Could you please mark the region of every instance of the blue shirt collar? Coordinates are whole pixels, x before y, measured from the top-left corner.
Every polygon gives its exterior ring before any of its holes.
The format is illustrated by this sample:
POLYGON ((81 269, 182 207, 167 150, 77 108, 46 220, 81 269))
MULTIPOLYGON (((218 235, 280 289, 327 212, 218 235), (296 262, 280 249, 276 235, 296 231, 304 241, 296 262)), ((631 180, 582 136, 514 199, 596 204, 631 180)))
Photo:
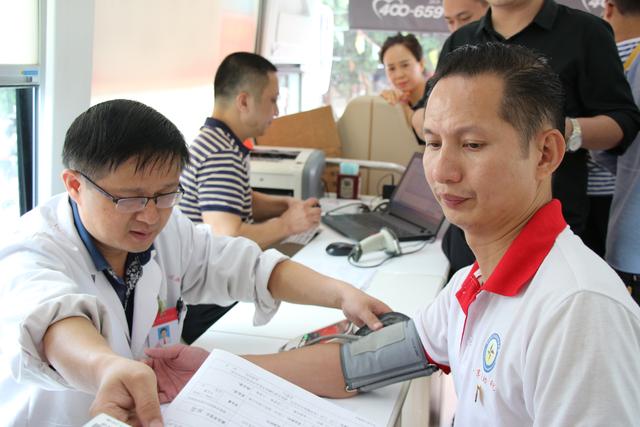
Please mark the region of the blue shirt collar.
POLYGON ((221 129, 231 137, 233 141, 239 148, 245 157, 250 151, 243 143, 227 124, 220 120, 216 119, 212 117, 207 117, 204 126, 212 129, 219 128, 221 129))
MULTIPOLYGON (((80 218, 76 202, 69 198, 69 202, 71 206, 73 214, 74 224, 82 241, 89 253, 98 271, 105 271, 111 267, 99 250, 95 245, 91 236, 83 224, 80 218)), ((127 260, 127 264, 129 263, 132 255, 138 256, 141 265, 145 265, 151 258, 151 252, 154 248, 153 244, 150 248, 143 252, 134 254, 128 254, 127 260)))

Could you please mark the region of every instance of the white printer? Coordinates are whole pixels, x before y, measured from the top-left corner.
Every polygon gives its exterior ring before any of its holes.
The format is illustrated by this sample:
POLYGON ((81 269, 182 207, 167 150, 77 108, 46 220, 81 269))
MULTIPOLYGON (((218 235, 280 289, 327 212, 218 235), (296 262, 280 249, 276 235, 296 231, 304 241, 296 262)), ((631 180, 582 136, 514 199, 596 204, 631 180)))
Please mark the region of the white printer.
POLYGON ((323 151, 316 149, 268 146, 255 146, 250 155, 250 185, 254 190, 270 194, 287 195, 302 199, 310 197, 321 198, 324 194, 324 187, 321 179, 325 166, 325 156, 323 151))

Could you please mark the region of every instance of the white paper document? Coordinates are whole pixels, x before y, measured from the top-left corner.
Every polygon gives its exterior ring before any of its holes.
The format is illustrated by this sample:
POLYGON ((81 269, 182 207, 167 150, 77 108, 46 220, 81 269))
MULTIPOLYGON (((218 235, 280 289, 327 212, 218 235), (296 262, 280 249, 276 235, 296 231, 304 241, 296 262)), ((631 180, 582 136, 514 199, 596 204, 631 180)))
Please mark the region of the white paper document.
POLYGON ((221 350, 214 350, 201 367, 164 413, 165 427, 241 426, 245 427, 276 426, 319 426, 370 427, 376 424, 354 413, 316 396, 289 382, 251 363, 240 357, 221 350))

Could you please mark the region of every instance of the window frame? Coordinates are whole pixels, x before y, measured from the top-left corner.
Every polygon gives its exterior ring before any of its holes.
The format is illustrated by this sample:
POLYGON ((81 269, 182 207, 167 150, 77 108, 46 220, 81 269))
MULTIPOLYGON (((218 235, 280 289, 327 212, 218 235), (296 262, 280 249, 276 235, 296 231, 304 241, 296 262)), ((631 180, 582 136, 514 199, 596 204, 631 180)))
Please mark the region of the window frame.
POLYGON ((0 89, 14 89, 16 93, 16 128, 18 160, 19 204, 21 216, 36 205, 38 164, 37 160, 39 113, 40 113, 41 73, 44 54, 44 34, 45 10, 43 0, 37 0, 38 45, 37 50, 38 63, 34 64, 0 64, 0 89))

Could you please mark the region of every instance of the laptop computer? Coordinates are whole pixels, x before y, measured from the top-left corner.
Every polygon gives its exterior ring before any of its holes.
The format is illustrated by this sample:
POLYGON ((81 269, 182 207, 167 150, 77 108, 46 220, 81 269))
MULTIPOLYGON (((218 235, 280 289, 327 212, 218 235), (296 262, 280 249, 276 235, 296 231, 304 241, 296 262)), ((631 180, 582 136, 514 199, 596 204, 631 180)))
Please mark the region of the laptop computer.
POLYGON ((443 221, 444 215, 441 208, 427 184, 422 163, 422 153, 414 153, 398 185, 391 196, 388 209, 383 212, 369 212, 353 214, 344 214, 326 215, 322 216, 322 222, 344 235, 354 240, 358 241, 380 231, 383 226, 392 230, 400 241, 425 240, 434 237, 443 221))

